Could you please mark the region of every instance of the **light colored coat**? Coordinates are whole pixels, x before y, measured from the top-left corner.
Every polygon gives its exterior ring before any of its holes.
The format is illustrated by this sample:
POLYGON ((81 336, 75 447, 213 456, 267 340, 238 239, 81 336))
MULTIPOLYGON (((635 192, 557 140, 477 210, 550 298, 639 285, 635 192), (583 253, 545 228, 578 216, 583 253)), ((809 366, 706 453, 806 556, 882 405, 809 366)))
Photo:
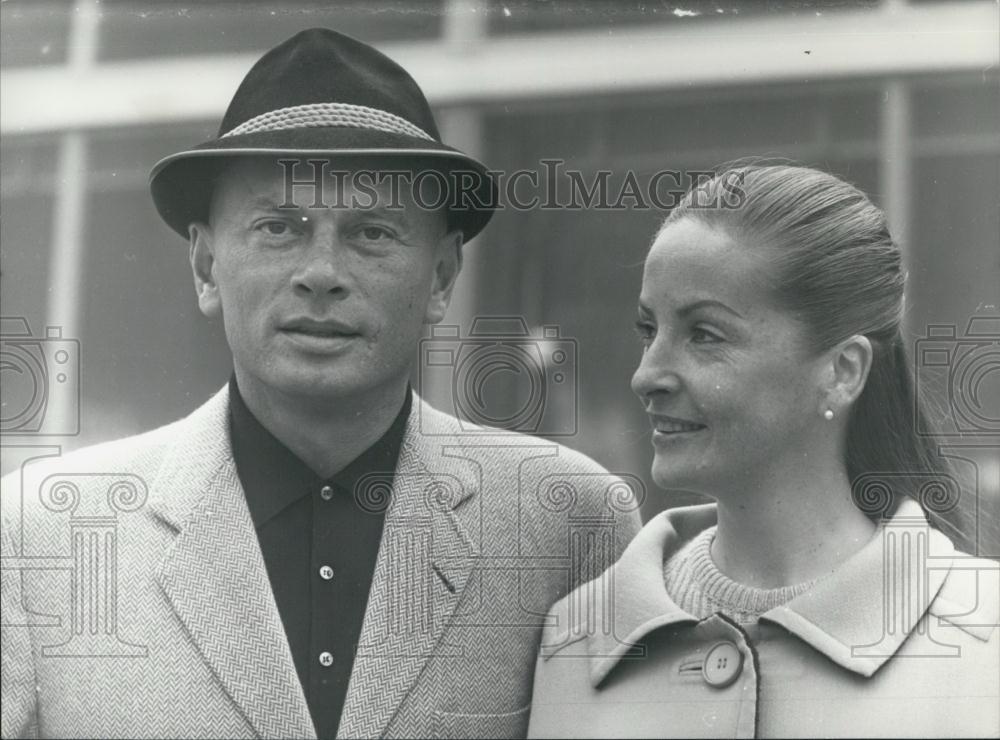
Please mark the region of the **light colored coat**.
MULTIPOLYGON (((311 737, 315 734, 232 457, 227 424, 228 395, 225 388, 187 418, 152 432, 26 466, 3 479, 2 733, 4 737, 311 737)), ((612 563, 640 526, 635 503, 623 496, 620 482, 591 460, 564 447, 522 435, 463 431, 456 420, 415 399, 404 438, 359 645, 339 730, 341 736, 519 737, 527 727, 533 666, 546 610, 559 598, 612 563)), ((370 506, 385 504, 386 489, 374 478, 360 494, 370 506)))
POLYGON ((667 596, 663 578, 663 561, 716 521, 715 504, 664 511, 648 523, 611 570, 554 606, 537 665, 529 737, 957 737, 1000 736, 1000 564, 957 553, 944 535, 929 528, 918 504, 907 500, 874 539, 806 593, 766 613, 755 626, 743 628, 717 614, 700 621, 685 612, 667 596), (730 643, 728 661, 707 658, 718 643, 730 643))

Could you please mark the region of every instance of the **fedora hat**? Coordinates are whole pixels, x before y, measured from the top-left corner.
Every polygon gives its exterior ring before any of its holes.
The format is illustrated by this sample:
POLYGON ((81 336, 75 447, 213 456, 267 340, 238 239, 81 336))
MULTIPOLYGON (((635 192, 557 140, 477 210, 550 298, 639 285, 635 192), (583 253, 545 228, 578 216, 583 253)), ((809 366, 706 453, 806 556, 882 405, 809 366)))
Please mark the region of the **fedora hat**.
POLYGON ((453 182, 460 172, 464 182, 461 202, 448 198, 449 225, 462 231, 467 242, 488 223, 496 202, 496 184, 482 163, 442 142, 429 105, 417 83, 402 67, 369 45, 330 29, 316 28, 302 31, 265 54, 251 69, 237 90, 223 118, 216 138, 158 161, 150 173, 150 187, 157 212, 172 229, 187 239, 190 222, 207 219, 214 178, 221 164, 236 156, 259 155, 365 158, 365 166, 372 169, 372 161, 407 165, 415 169, 445 173, 444 182, 453 182))

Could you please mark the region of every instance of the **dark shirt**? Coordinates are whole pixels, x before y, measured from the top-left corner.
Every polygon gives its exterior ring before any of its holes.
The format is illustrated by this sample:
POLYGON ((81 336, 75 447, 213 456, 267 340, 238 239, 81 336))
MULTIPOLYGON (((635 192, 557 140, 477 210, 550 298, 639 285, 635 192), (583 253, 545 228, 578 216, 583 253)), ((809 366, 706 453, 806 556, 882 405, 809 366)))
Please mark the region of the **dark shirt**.
POLYGON ((388 499, 378 494, 390 490, 412 401, 408 388, 401 409, 385 435, 333 477, 324 481, 279 441, 254 417, 241 397, 234 377, 230 382, 230 428, 235 462, 296 668, 319 738, 334 737, 340 720, 374 572, 388 499), (370 492, 355 499, 355 485, 360 492, 370 492))

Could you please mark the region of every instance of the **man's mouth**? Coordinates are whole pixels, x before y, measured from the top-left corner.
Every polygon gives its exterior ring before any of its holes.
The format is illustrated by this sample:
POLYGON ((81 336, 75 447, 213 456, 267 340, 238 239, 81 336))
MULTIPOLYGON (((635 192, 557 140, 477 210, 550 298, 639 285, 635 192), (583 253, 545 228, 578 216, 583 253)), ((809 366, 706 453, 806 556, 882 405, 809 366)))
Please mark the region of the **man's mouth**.
POLYGON ((330 338, 358 336, 358 334, 351 332, 345 332, 337 329, 318 327, 311 327, 307 328, 291 328, 285 329, 286 332, 321 338, 330 338))
POLYGON ((343 338, 360 336, 360 332, 350 325, 334 320, 320 320, 305 318, 301 318, 287 322, 282 326, 282 330, 288 333, 320 338, 343 338))
POLYGON ((300 318, 285 323, 281 326, 281 330, 293 343, 306 352, 325 354, 342 351, 353 344, 353 341, 361 337, 361 332, 351 325, 335 320, 320 320, 308 318, 300 318))

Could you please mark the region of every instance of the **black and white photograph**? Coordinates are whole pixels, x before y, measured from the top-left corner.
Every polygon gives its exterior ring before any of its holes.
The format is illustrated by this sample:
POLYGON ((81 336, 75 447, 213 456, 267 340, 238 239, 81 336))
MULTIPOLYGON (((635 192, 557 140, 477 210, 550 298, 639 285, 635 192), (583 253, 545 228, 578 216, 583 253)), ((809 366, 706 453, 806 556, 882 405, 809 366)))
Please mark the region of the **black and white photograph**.
POLYGON ((1000 738, 1000 0, 0 0, 0 702, 2 738, 1000 738))

